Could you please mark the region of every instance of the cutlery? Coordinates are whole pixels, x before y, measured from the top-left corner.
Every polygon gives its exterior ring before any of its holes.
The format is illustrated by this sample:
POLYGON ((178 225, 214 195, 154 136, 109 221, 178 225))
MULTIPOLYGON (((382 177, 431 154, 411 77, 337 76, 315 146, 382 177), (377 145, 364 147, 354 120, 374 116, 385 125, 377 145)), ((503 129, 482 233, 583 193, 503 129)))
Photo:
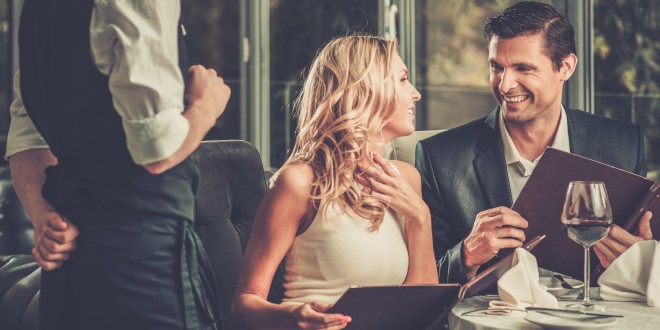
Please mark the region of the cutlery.
POLYGON ((619 317, 623 317, 623 315, 612 314, 598 313, 583 311, 575 310, 555 309, 551 308, 533 307, 526 307, 525 309, 528 311, 536 311, 544 313, 561 313, 566 314, 581 315, 597 317, 613 317, 617 318, 619 317))
POLYGON ((558 274, 556 274, 552 276, 559 281, 560 281, 561 285, 563 288, 572 290, 576 288, 571 285, 564 279, 562 275, 558 274))

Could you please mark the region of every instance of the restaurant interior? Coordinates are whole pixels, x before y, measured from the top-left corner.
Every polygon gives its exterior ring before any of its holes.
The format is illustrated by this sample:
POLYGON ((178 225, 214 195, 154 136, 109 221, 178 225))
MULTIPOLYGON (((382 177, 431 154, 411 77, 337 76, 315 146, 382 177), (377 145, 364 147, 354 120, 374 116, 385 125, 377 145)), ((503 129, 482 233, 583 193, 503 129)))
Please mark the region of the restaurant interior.
MULTIPOLYGON (((273 175, 282 167, 295 144, 297 133, 294 107, 309 66, 321 47, 333 38, 355 34, 371 34, 398 40, 398 51, 408 70, 408 79, 422 97, 415 105, 414 134, 397 139, 385 148, 383 156, 415 165, 416 142, 486 116, 498 105, 489 83, 488 41, 484 38, 483 23, 520 0, 198 0, 181 2, 181 22, 185 30, 188 62, 215 69, 232 91, 226 110, 206 135, 200 147, 191 155, 202 178, 196 188, 194 226, 206 250, 217 284, 221 330, 248 329, 234 318, 231 307, 243 257, 255 215, 273 175)), ((643 137, 648 184, 660 181, 660 0, 543 0, 568 18, 575 29, 577 69, 563 87, 562 102, 565 107, 637 125, 643 137)), ((395 319, 406 320, 405 325, 394 324, 361 327, 356 314, 347 329, 576 329, 597 328, 660 329, 660 280, 633 276, 635 283, 650 283, 641 290, 648 294, 649 301, 604 300, 593 277, 591 281, 591 298, 605 309, 577 314, 546 311, 542 295, 550 293, 561 309, 570 303, 582 301, 585 282, 583 276, 569 276, 563 281, 536 269, 532 254, 511 254, 506 269, 530 262, 538 280, 528 294, 534 296, 537 311, 502 307, 503 316, 489 310, 511 283, 507 283, 502 269, 492 270, 490 290, 479 288, 478 293, 452 286, 452 297, 466 295, 459 299, 437 300, 431 321, 405 318, 419 312, 419 308, 406 309, 385 298, 368 304, 372 309, 396 307, 388 313, 395 319), (651 303, 652 290, 658 300, 651 303)), ((31 255, 34 244, 34 230, 13 187, 8 160, 0 162, 0 330, 38 330, 41 271, 31 255)), ((14 99, 13 78, 19 67, 18 27, 23 0, 0 0, 0 149, 4 155, 10 123, 10 105, 14 99)), ((279 303, 284 295, 285 265, 280 263, 272 282, 267 301, 279 303)), ((644 271, 660 275, 660 252, 656 253, 655 264, 629 268, 625 272, 644 271)))

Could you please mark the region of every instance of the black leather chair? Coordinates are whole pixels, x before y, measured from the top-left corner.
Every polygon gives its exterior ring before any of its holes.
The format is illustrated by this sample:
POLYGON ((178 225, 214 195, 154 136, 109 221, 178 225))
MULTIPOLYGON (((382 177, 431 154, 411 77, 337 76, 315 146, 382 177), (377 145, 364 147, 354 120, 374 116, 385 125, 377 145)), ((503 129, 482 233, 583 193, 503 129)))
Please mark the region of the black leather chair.
POLYGON ((11 179, 8 166, 4 165, 0 167, 0 255, 29 254, 33 244, 33 228, 23 209, 13 188, 11 183, 11 179))
MULTIPOLYGON (((200 173, 200 179, 196 193, 195 218, 195 225, 211 262, 219 292, 223 330, 237 330, 242 328, 231 318, 231 303, 244 250, 248 240, 254 216, 266 189, 262 164, 257 150, 246 141, 205 141, 193 155, 193 160, 197 163, 200 173)), ((0 257, 0 330, 37 330, 37 324, 40 271, 30 256, 0 257)), ((283 294, 283 272, 280 266, 273 281, 269 301, 280 302, 283 294)))
POLYGON ((37 330, 38 302, 41 271, 31 255, 18 255, 16 256, 4 256, 0 257, 0 329, 5 330, 37 330))
MULTIPOLYGON (((257 150, 246 141, 204 141, 193 156, 200 170, 200 182, 197 190, 195 212, 195 224, 210 260, 218 286, 221 308, 223 330, 241 329, 231 316, 231 303, 244 250, 247 244, 254 216, 266 189, 263 167, 257 150)), ((280 266, 271 287, 269 301, 280 302, 283 294, 283 272, 280 266)))

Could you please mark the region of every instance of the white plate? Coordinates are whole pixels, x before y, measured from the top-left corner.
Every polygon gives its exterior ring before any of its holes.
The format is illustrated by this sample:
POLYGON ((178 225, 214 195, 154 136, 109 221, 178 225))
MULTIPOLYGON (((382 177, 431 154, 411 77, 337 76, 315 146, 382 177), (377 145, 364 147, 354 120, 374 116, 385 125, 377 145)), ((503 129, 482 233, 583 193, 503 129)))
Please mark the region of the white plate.
POLYGON ((584 286, 584 282, 574 279, 565 277, 566 282, 576 288, 572 290, 563 288, 558 280, 552 277, 539 277, 539 284, 546 287, 548 292, 556 296, 564 296, 568 294, 575 293, 584 286))
POLYGON ((548 312, 528 311, 525 317, 526 320, 540 325, 545 329, 565 330, 582 329, 591 329, 609 326, 617 322, 618 318, 612 317, 597 317, 585 315, 561 313, 553 314, 553 312, 548 312))

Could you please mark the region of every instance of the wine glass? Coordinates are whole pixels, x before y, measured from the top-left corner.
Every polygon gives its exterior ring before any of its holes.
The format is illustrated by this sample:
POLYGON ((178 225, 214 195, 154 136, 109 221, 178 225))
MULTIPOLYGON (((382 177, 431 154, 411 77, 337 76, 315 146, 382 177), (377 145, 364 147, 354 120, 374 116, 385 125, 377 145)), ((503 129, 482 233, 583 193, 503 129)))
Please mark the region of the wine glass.
POLYGON ((586 311, 603 310, 606 308, 594 304, 590 299, 589 285, 590 281, 590 247, 602 239, 608 234, 612 220, 612 212, 607 193, 606 188, 603 182, 590 181, 574 181, 569 184, 567 191, 562 214, 562 223, 569 237, 574 241, 580 244, 584 247, 584 298, 582 303, 566 306, 570 309, 574 309, 586 311))

